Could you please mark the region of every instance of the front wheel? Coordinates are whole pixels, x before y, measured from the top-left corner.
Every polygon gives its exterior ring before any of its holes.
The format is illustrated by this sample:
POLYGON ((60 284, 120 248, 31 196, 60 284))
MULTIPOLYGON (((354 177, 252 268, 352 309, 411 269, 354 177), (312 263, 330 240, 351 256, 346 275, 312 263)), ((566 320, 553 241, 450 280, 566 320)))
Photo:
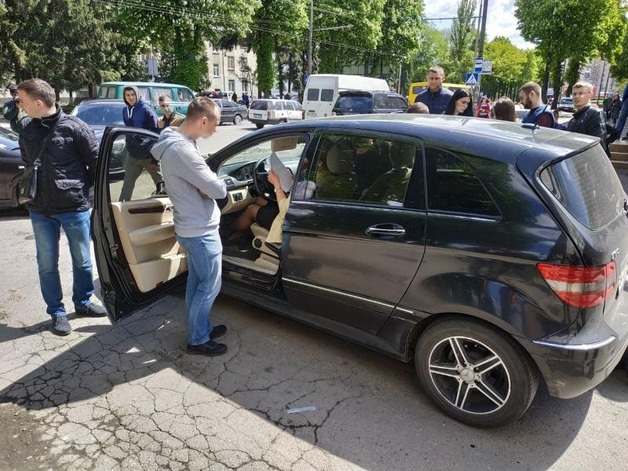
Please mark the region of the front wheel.
POLYGON ((236 114, 234 118, 233 123, 236 125, 240 125, 242 121, 242 116, 238 114, 236 114))
POLYGON ((521 417, 529 407, 536 394, 539 381, 539 374, 535 364, 524 349, 509 336, 496 328, 471 319, 450 318, 443 321, 438 321, 427 328, 419 338, 415 352, 415 366, 420 384, 437 405, 453 418, 468 425, 479 427, 499 427, 514 421, 521 417))

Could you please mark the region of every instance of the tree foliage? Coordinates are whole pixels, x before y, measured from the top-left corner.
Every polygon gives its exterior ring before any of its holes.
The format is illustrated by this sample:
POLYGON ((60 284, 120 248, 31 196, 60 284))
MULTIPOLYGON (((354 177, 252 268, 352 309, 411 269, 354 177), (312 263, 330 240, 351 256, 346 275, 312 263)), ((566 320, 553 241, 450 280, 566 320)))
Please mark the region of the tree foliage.
POLYGON ((523 38, 537 46, 538 50, 546 64, 545 82, 547 82, 550 69, 554 71, 554 81, 560 83, 560 78, 555 76, 561 63, 567 59, 581 63, 600 54, 612 62, 620 51, 625 19, 620 12, 620 0, 515 0, 515 14, 519 22, 519 27, 523 38))
POLYGON ((205 54, 205 40, 215 44, 223 37, 231 35, 241 39, 246 35, 256 9, 262 4, 259 0, 127 0, 123 2, 107 2, 115 5, 118 22, 122 25, 128 36, 170 56, 167 62, 169 67, 167 79, 190 86, 193 89, 203 89, 207 84, 207 74, 205 54))
POLYGON ((449 36, 450 52, 450 56, 452 69, 449 74, 452 81, 462 82, 473 61, 474 55, 474 41, 476 37, 475 22, 473 17, 477 6, 476 0, 459 0, 457 11, 457 17, 453 20, 449 36))

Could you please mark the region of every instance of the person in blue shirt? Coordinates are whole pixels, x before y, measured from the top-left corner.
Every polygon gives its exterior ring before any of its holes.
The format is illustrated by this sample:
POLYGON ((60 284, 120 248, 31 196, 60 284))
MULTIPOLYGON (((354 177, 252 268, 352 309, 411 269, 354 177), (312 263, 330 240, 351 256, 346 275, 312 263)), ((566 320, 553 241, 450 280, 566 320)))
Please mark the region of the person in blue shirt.
POLYGON ((521 86, 518 93, 519 99, 524 108, 530 110, 521 120, 522 123, 531 123, 543 127, 553 128, 555 123, 554 117, 550 107, 542 102, 541 91, 540 85, 534 82, 528 82, 521 86))
MULTIPOLYGON (((151 157, 150 149, 145 146, 148 141, 139 136, 131 133, 126 139, 126 148, 128 155, 125 162, 125 175, 119 201, 126 201, 131 200, 136 181, 144 170, 149 173, 157 189, 162 185, 163 178, 159 170, 159 165, 156 160, 151 157)), ((123 110, 123 120, 126 126, 146 129, 158 134, 160 131, 156 114, 148 103, 144 102, 140 96, 137 87, 127 86, 124 90, 124 100, 127 106, 123 110)))
POLYGON ((445 111, 454 92, 442 87, 442 84, 445 79, 445 73, 442 67, 438 66, 434 66, 430 68, 426 78, 428 84, 428 88, 417 95, 414 103, 424 103, 429 109, 430 114, 443 114, 445 111))

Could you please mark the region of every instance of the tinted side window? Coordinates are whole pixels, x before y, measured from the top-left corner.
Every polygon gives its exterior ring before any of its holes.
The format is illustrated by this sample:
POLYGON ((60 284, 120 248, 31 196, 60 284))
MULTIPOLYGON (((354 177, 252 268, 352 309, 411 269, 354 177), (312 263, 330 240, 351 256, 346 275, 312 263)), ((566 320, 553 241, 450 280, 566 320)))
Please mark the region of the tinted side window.
POLYGON ((321 135, 314 159, 316 190, 315 199, 326 200, 335 200, 391 206, 403 206, 415 159, 415 148, 413 144, 378 138, 333 134, 321 135))
POLYGON ((320 100, 324 102, 331 102, 333 101, 334 91, 333 89, 322 89, 321 92, 321 96, 320 100))
POLYGON ((306 99, 310 101, 318 101, 319 99, 319 89, 311 88, 312 89, 308 89, 307 97, 306 99))
POLYGON ((155 88, 154 91, 155 94, 157 99, 162 95, 166 97, 171 100, 173 99, 172 90, 173 89, 167 88, 155 88))
POLYGON ((282 101, 277 101, 272 103, 272 109, 277 110, 283 110, 284 108, 284 102, 282 101))
POLYGON ((108 87, 100 86, 98 94, 99 99, 100 98, 108 98, 107 94, 110 89, 114 87, 108 87))
POLYGON ((428 209, 434 211, 442 211, 490 216, 499 216, 500 214, 496 206, 480 181, 474 173, 471 167, 459 157, 441 149, 426 147, 425 152, 428 200, 428 209))
POLYGON ((285 104, 287 110, 294 111, 295 108, 293 103, 288 101, 285 104))

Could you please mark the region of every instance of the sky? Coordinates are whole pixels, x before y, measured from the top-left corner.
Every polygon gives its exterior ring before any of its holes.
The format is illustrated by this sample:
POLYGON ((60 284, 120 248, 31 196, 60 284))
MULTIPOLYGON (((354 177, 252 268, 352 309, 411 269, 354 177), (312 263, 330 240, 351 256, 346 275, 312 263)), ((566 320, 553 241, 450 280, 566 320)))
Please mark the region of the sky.
MULTIPOLYGON (((519 34, 517 27, 517 20, 514 14, 514 0, 489 0, 488 5, 488 11, 486 27, 487 39, 489 42, 497 36, 503 36, 509 38, 515 46, 524 49, 529 49, 534 47, 533 45, 524 41, 519 34)), ((458 0, 425 0, 425 16, 428 18, 449 18, 456 17, 457 11, 458 0)), ((451 26, 451 20, 447 21, 432 21, 431 24, 438 29, 444 29, 451 26)), ((477 0, 478 7, 476 11, 476 16, 479 12, 479 6, 483 0, 477 0)))

